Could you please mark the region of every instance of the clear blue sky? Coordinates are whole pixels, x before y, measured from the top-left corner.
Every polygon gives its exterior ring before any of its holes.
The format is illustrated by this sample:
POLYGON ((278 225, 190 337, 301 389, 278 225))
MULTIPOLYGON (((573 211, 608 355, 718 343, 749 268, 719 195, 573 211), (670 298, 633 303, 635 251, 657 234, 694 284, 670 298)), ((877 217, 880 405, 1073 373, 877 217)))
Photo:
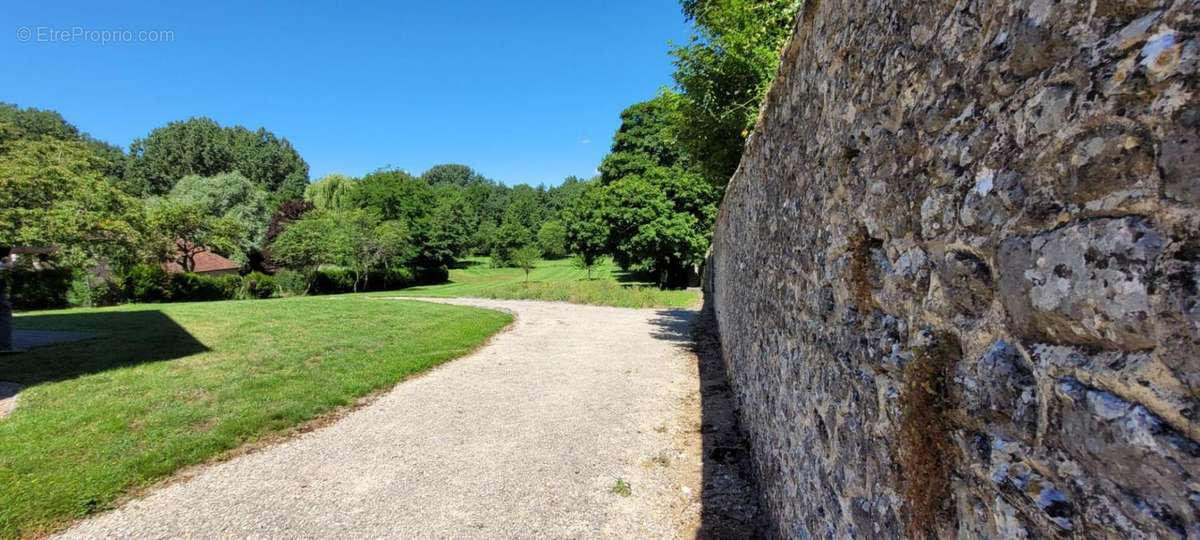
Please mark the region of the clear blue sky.
POLYGON ((610 144, 620 110, 672 84, 668 42, 685 43, 690 32, 676 0, 547 0, 504 2, 303 2, 294 1, 102 2, 7 2, 0 20, 0 101, 57 110, 86 133, 123 147, 168 121, 206 115, 225 125, 263 126, 290 140, 308 162, 314 179, 332 171, 358 175, 390 165, 417 173, 436 163, 462 162, 503 183, 556 184, 568 175, 591 176, 610 144), (171 31, 174 40, 156 43, 141 32, 171 31), (99 31, 130 31, 130 35, 108 34, 119 41, 105 44, 99 31))

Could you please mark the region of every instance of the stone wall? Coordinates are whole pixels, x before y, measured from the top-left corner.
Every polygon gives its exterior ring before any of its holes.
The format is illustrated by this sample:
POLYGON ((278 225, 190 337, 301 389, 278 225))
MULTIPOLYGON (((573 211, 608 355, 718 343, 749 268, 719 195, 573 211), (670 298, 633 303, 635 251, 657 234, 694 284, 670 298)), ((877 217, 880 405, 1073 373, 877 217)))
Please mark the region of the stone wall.
POLYGON ((772 520, 779 537, 895 537, 908 526, 959 537, 1200 537, 1200 163, 1199 0, 959 0, 808 0, 757 128, 723 202, 707 277, 723 348, 772 520), (932 520, 914 520, 922 503, 936 505, 932 520), (925 424, 924 437, 899 436, 925 424))

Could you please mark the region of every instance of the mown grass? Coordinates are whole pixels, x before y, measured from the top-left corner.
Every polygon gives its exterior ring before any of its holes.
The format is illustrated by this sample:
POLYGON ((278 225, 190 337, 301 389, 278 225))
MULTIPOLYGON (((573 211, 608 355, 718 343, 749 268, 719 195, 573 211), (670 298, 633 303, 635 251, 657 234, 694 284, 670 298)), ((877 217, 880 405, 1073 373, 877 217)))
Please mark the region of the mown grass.
POLYGON ((378 301, 362 295, 164 305, 134 305, 105 309, 82 309, 24 314, 16 319, 17 328, 82 331, 98 335, 93 340, 37 349, 26 354, 0 357, 0 379, 28 385, 13 416, 0 421, 0 537, 31 536, 50 531, 70 520, 110 507, 121 496, 184 467, 211 459, 247 443, 291 428, 438 364, 471 351, 512 320, 509 314, 471 308, 412 302, 378 301))
POLYGON ((607 263, 594 270, 590 280, 586 271, 574 267, 570 260, 542 260, 530 274, 527 283, 524 271, 518 268, 492 268, 487 258, 474 258, 466 260, 464 268, 451 269, 448 283, 437 285, 416 287, 380 294, 376 296, 423 297, 466 297, 539 300, 635 308, 666 308, 691 307, 699 303, 699 292, 685 290, 661 290, 623 272, 613 264, 607 263))

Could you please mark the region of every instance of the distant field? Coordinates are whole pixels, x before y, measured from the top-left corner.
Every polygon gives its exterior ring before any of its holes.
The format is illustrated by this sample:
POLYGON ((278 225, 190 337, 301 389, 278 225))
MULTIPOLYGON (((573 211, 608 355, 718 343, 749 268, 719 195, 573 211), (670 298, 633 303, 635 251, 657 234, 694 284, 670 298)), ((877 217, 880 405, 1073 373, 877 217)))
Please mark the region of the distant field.
POLYGON ((108 508, 121 496, 184 467, 210 459, 250 441, 281 432, 443 362, 468 353, 512 320, 510 315, 488 310, 414 302, 384 302, 356 295, 263 300, 128 306, 29 313, 15 318, 18 329, 75 331, 96 334, 96 339, 39 349, 24 354, 0 357, 0 379, 27 386, 13 415, 0 421, 0 538, 39 535, 73 519, 108 508))
POLYGON ((648 307, 689 307, 699 303, 699 294, 694 291, 664 291, 626 274, 610 262, 593 271, 592 279, 588 280, 587 272, 574 267, 570 260, 542 260, 531 273, 527 284, 524 271, 518 268, 492 268, 488 258, 472 258, 465 261, 464 268, 451 269, 448 283, 438 285, 415 287, 398 291, 377 294, 376 296, 474 297, 502 299, 530 299, 637 308, 648 307))

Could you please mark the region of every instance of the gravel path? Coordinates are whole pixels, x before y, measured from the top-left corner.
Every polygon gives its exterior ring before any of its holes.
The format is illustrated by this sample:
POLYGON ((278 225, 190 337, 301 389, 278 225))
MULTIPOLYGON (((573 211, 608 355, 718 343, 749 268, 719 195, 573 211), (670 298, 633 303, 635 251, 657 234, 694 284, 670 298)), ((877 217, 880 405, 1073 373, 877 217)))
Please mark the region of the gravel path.
POLYGON ((267 448, 197 470, 189 478, 164 485, 114 511, 82 521, 62 537, 369 538, 655 538, 692 537, 697 523, 700 476, 697 408, 686 403, 697 387, 695 359, 686 349, 691 311, 634 310, 540 302, 438 299, 442 302, 512 310, 517 322, 477 352, 401 384, 368 405, 325 427, 267 448), (609 491, 619 477, 632 484, 632 495, 624 498, 609 491))

